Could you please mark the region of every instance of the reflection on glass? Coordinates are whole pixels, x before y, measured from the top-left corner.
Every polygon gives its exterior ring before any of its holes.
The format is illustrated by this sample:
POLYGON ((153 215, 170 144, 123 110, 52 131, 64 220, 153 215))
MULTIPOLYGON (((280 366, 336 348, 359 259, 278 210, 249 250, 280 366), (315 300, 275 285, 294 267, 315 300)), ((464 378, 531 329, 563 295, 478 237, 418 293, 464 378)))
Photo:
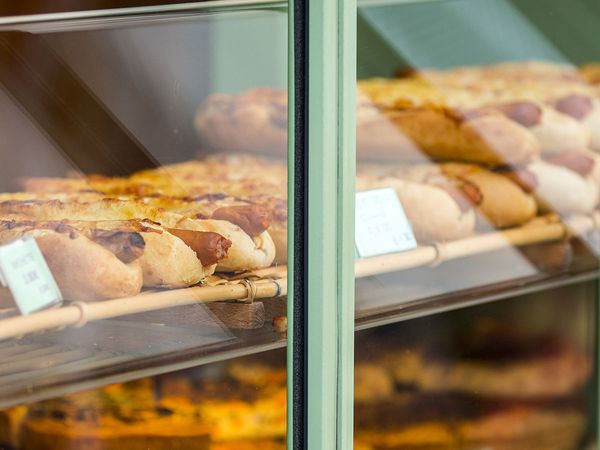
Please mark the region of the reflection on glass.
POLYGON ((358 333, 355 372, 355 440, 373 449, 557 449, 585 448, 595 439, 594 325, 592 318, 594 285, 581 288, 557 290, 543 295, 537 294, 500 303, 427 318, 358 333), (570 318, 565 322, 564 315, 568 309, 570 318), (569 295, 569 302, 565 305, 565 295, 569 295))
POLYGON ((95 374, 122 374, 125 365, 144 360, 135 370, 165 371, 169 362, 203 358, 229 350, 244 353, 285 345, 285 310, 287 246, 287 171, 286 156, 287 13, 284 7, 274 9, 183 16, 174 21, 155 14, 109 26, 100 20, 91 24, 72 23, 68 31, 61 27, 45 33, 0 32, 0 59, 11 62, 0 67, 0 176, 0 245, 25 236, 34 237, 65 299, 61 307, 20 318, 10 289, 0 288, 0 342, 0 404, 13 404, 30 395, 43 396, 43 387, 95 380, 95 374), (273 125, 274 141, 283 143, 279 156, 272 161, 241 153, 244 144, 258 144, 247 136, 267 136, 264 126, 273 125), (251 94, 228 104, 228 96, 247 91, 251 94))
MULTIPOLYGON (((358 257, 356 261, 356 316, 360 328, 370 328, 356 333, 355 440, 373 450, 410 449, 512 450, 521 449, 568 450, 597 447, 597 392, 595 366, 597 287, 600 185, 600 96, 598 70, 600 47, 593 36, 600 27, 598 8, 585 1, 548 0, 541 9, 535 0, 458 0, 449 2, 359 2, 358 17, 357 116, 357 190, 366 192, 387 187, 394 190, 418 243, 417 248, 358 257), (460 312, 434 314, 462 306, 460 312), (498 303, 472 306, 495 299, 498 303), (430 317, 397 322, 426 315, 430 317)), ((401 221, 386 224, 404 232, 401 221)))
POLYGON ((286 425, 285 354, 279 351, 255 357, 240 359, 182 372, 120 384, 110 385, 102 388, 0 411, 0 447, 15 449, 47 450, 61 448, 143 449, 148 450, 176 449, 247 450, 284 450, 286 425))
MULTIPOLYGON (((358 318, 400 310, 402 304, 423 305, 430 299, 475 299, 487 294, 497 295, 508 288, 546 280, 565 273, 592 273, 597 266, 600 187, 600 106, 597 45, 584 36, 566 36, 564 22, 538 12, 530 0, 512 2, 498 0, 479 2, 457 1, 369 5, 359 8, 357 106, 357 191, 393 188, 404 211, 418 245, 416 249, 389 251, 356 259, 358 318), (557 49, 584 46, 589 54, 576 53, 571 59, 557 49)), ((577 14, 588 7, 578 1, 576 7, 564 17, 575 24, 577 14)), ((547 4, 550 11, 562 11, 558 1, 547 4)), ((600 25, 595 15, 587 26, 600 25)), ((388 225, 405 230, 400 221, 388 225)))

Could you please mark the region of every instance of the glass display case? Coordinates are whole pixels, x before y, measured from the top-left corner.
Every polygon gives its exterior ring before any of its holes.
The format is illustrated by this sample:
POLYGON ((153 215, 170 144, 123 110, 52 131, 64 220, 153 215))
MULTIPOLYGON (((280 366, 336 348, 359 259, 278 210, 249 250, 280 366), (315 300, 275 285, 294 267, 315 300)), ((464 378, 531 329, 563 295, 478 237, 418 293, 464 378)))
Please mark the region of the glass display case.
POLYGON ((502 0, 407 1, 403 0, 216 0, 200 1, 27 2, 0 13, 0 324, 0 449, 215 449, 504 450, 523 449, 568 450, 596 448, 598 407, 598 254, 600 248, 600 46, 595 32, 600 26, 600 7, 591 1, 502 0))
POLYGON ((359 255, 356 264, 356 383, 355 440, 373 448, 556 449, 595 448, 597 436, 597 350, 598 194, 598 85, 594 75, 600 50, 590 31, 600 25, 599 11, 593 2, 537 2, 526 1, 458 1, 440 2, 359 2, 357 41, 357 171, 356 236, 359 255), (368 244, 375 242, 386 238, 388 249, 368 244))
POLYGON ((287 7, 267 1, 262 7, 223 2, 197 4, 64 13, 47 16, 7 16, 0 32, 2 140, 0 146, 3 259, 1 404, 8 405, 94 386, 285 346, 287 223, 285 154, 278 170, 265 179, 257 163, 238 153, 212 151, 202 137, 204 128, 220 129, 225 139, 229 134, 222 114, 233 109, 226 94, 250 89, 252 93, 238 105, 247 130, 272 122, 279 137, 286 139, 287 7), (252 100, 269 93, 278 106, 265 116, 252 100), (43 262, 18 264, 11 259, 41 253, 43 262), (60 298, 40 294, 54 285, 60 292, 60 298))

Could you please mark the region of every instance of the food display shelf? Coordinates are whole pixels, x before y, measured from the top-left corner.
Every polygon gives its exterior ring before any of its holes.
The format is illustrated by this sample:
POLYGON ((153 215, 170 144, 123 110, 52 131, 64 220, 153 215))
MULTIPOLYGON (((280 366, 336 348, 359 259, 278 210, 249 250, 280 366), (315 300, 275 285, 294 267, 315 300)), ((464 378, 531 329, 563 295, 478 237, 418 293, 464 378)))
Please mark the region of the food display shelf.
MULTIPOLYGON (((250 304, 256 299, 284 297, 287 292, 287 270, 283 265, 269 269, 263 269, 250 274, 242 274, 228 279, 221 279, 213 284, 182 289, 144 292, 137 296, 92 303, 70 302, 61 307, 42 311, 25 316, 10 316, 0 320, 0 340, 21 337, 32 333, 68 327, 83 327, 89 322, 126 316, 188 305, 227 302, 250 304)), ((512 247, 564 240, 571 235, 579 236, 595 229, 600 221, 600 212, 589 216, 575 216, 563 222, 555 220, 542 220, 536 223, 499 232, 486 233, 454 241, 420 246, 410 251, 357 260, 355 271, 356 279, 428 266, 435 267, 449 261, 512 247)), ((264 319, 254 324, 236 328, 260 328, 264 323, 264 319)), ((224 311, 234 306, 224 304, 224 311)), ((459 300, 453 302, 458 305, 462 304, 459 300)), ((429 300, 421 303, 427 305, 429 300)))
MULTIPOLYGON (((378 307, 357 311, 356 318, 356 330, 367 329, 453 310, 517 297, 523 295, 552 289, 598 279, 599 275, 597 270, 583 270, 581 271, 572 271, 552 276, 540 275, 522 279, 518 279, 481 288, 475 288, 444 295, 433 296, 393 305, 378 307)), ((385 294, 374 292, 373 299, 385 294)))
MULTIPOLYGON (((216 327, 205 327, 199 331, 198 327, 147 323, 132 316, 131 320, 105 320, 89 324, 84 330, 75 328, 49 332, 0 343, 0 356, 3 360, 0 372, 0 409, 34 401, 52 398, 64 394, 171 372, 201 365, 285 347, 285 335, 268 327, 250 332, 239 330, 234 332, 216 327)), ((188 308, 182 315, 190 315, 194 310, 188 308)), ((206 313, 198 308, 194 313, 202 314, 206 313)))
MULTIPOLYGON (((0 407, 18 404, 29 400, 47 398, 67 392, 114 382, 128 380, 260 352, 285 346, 285 324, 287 273, 284 265, 215 281, 210 285, 175 290, 147 291, 135 297, 92 303, 67 303, 61 307, 34 313, 28 316, 17 316, 15 310, 5 310, 0 321, 0 353, 3 363, 0 373, 0 407)), ((405 252, 357 260, 357 328, 362 329, 519 295, 597 278, 597 270, 575 265, 567 271, 511 279, 504 282, 435 294, 424 291, 417 295, 388 282, 378 285, 377 278, 388 276, 402 284, 402 273, 412 277, 412 271, 439 271, 454 264, 463 264, 470 258, 480 258, 516 246, 561 241, 572 234, 581 235, 597 229, 598 216, 575 216, 563 222, 544 220, 526 226, 498 232, 487 233, 455 241, 424 246, 405 252), (401 299, 401 292, 408 292, 408 297, 401 299), (381 299, 387 299, 388 303, 381 304, 381 299)))

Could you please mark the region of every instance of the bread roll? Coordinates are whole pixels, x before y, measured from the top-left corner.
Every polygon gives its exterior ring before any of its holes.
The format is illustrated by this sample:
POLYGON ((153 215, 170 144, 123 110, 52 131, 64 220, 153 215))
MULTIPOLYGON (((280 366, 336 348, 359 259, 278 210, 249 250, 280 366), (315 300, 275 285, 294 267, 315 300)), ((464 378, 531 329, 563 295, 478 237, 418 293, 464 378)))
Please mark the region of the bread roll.
POLYGON ((475 224, 475 215, 472 206, 467 202, 463 202, 452 193, 440 187, 403 180, 393 177, 372 177, 365 176, 357 178, 357 191, 388 187, 393 188, 397 195, 411 225, 416 238, 420 242, 440 241, 457 239, 468 236, 474 232, 475 224))
POLYGON ((50 269, 64 298, 69 300, 80 301, 91 301, 124 297, 135 295, 140 292, 143 280, 141 266, 138 260, 128 263, 124 263, 112 252, 82 235, 74 232, 62 233, 49 229, 33 229, 29 227, 14 227, 10 229, 3 228, 0 232, 0 244, 8 242, 25 234, 34 237, 50 269))

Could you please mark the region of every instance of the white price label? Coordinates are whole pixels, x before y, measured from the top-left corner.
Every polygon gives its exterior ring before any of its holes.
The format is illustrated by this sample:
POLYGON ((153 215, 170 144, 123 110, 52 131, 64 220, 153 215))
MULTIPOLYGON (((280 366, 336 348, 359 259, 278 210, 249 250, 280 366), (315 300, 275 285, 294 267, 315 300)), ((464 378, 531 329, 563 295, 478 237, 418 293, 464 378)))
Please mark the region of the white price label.
POLYGON ((356 208, 355 243, 358 257, 367 257, 404 251, 416 248, 417 244, 413 231, 394 189, 390 188, 383 188, 356 193, 356 208))
POLYGON ((25 236, 0 247, 0 280, 4 286, 8 286, 21 313, 25 315, 58 303, 62 300, 62 295, 34 238, 29 236, 25 236))

